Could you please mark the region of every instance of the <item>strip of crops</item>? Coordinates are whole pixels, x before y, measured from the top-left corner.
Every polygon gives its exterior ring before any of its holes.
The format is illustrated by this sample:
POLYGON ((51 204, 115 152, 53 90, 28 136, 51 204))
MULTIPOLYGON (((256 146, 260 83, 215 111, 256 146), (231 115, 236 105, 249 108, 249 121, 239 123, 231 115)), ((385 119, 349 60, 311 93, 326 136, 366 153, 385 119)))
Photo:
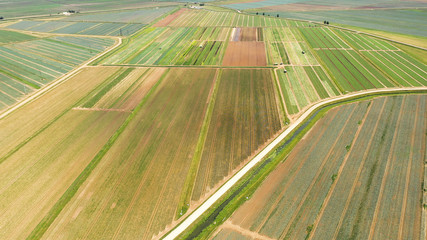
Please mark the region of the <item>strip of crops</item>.
POLYGON ((229 175, 232 171, 242 164, 252 155, 270 138, 281 128, 280 119, 275 93, 273 79, 270 70, 250 69, 224 69, 222 73, 214 108, 202 155, 199 169, 197 175, 192 200, 199 200, 207 191, 218 184, 224 177, 229 175))
POLYGON ((383 40, 372 38, 362 34, 356 34, 348 31, 340 30, 335 30, 335 33, 336 32, 353 46, 358 50, 398 50, 397 48, 392 45, 388 42, 383 40))
POLYGON ((291 87, 291 85, 289 81, 289 75, 286 74, 281 71, 277 71, 279 82, 284 99, 286 108, 289 115, 292 115, 298 113, 299 111, 298 103, 297 103, 295 95, 291 87))
POLYGON ((344 42, 328 28, 320 27, 312 27, 308 28, 298 28, 308 41, 310 45, 314 48, 349 48, 349 46, 344 42))
POLYGON ((1 59, 0 72, 3 83, 2 88, 0 91, 2 105, 10 106, 23 96, 30 93, 35 89, 37 89, 61 76, 69 71, 79 64, 87 60, 104 49, 112 44, 113 40, 93 41, 89 38, 58 37, 36 40, 0 46, 0 55, 1 59))
POLYGON ((0 44, 5 43, 17 42, 33 40, 37 38, 33 36, 21 33, 12 31, 0 30, 0 44))
POLYGON ((163 7, 159 8, 155 8, 135 10, 127 11, 123 11, 103 13, 87 14, 79 14, 73 15, 65 19, 68 21, 79 21, 86 22, 90 21, 95 22, 112 22, 135 23, 142 23, 147 24, 158 18, 164 14, 174 9, 174 7, 163 7))
MULTIPOLYGON (((400 85, 408 87, 411 86, 420 86, 421 84, 407 73, 397 66, 392 64, 392 63, 377 52, 369 51, 365 51, 361 53, 370 60, 374 64, 379 68, 386 73, 396 82, 400 85)), ((389 57, 391 56, 386 56, 389 57)))
POLYGON ((62 33, 71 34, 94 35, 121 36, 125 36, 132 35, 146 25, 142 24, 134 24, 132 23, 128 24, 124 23, 84 22, 73 22, 51 21, 46 21, 42 22, 36 21, 22 21, 15 24, 8 26, 8 28, 15 29, 31 31, 40 32, 45 32, 62 33))

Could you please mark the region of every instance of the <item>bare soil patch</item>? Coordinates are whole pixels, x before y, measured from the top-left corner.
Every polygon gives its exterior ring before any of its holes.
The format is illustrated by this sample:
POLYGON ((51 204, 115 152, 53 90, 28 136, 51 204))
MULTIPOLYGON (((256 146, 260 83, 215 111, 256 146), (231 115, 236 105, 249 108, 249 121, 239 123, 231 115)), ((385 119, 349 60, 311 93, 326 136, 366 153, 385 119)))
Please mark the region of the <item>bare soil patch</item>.
POLYGON ((229 42, 223 61, 223 66, 267 66, 265 50, 265 46, 263 42, 252 42, 242 41, 240 42, 229 42))

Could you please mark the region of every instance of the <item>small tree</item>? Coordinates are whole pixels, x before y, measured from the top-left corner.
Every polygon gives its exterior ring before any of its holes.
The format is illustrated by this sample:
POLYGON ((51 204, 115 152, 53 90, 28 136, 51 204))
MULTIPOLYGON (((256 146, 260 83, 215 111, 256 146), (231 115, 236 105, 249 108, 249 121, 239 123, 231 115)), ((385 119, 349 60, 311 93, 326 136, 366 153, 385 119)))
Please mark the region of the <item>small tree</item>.
POLYGON ((260 13, 256 12, 256 16, 257 15, 260 13))
POLYGON ((263 16, 265 16, 265 13, 263 13, 263 16))
POLYGON ((326 24, 326 21, 324 21, 324 24, 326 24))
POLYGON ((279 18, 279 14, 277 14, 277 18, 279 18))
POLYGON ((329 25, 329 21, 326 21, 326 24, 329 25))
POLYGON ((0 20, 3 20, 4 19, 3 16, 0 16, 0 20))

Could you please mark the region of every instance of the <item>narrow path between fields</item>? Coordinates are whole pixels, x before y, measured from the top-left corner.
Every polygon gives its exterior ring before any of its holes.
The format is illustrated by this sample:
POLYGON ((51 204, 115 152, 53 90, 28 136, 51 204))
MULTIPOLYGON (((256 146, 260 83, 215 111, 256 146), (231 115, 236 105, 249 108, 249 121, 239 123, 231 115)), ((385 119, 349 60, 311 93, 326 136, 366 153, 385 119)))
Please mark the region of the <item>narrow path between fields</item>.
POLYGON ((354 97, 378 93, 387 93, 411 91, 426 91, 427 87, 415 87, 411 88, 403 88, 381 89, 372 89, 331 98, 324 100, 313 105, 309 108, 307 110, 276 138, 269 144, 257 155, 233 176, 210 197, 194 211, 180 223, 171 231, 167 234, 163 236, 163 239, 170 240, 175 239, 182 233, 213 205, 220 198, 229 190, 247 173, 257 164, 262 160, 284 139, 314 112, 321 107, 328 104, 345 100, 354 97))

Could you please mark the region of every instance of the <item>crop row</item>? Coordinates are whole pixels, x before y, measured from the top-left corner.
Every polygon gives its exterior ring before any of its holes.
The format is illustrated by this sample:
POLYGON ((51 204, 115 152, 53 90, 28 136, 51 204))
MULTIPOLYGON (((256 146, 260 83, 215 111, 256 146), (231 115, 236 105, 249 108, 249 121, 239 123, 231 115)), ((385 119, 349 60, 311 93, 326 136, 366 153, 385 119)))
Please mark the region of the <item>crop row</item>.
POLYGON ((348 31, 340 30, 335 30, 339 35, 340 36, 352 45, 355 49, 360 50, 398 50, 397 48, 390 43, 386 41, 375 38, 369 37, 365 35, 361 34, 356 34, 348 31))
POLYGON ((15 42, 27 41, 37 39, 34 36, 21 33, 12 31, 0 30, 0 44, 5 44, 15 42))
POLYGON ((232 12, 221 12, 198 10, 188 10, 182 12, 178 17, 168 24, 168 26, 179 27, 190 27, 194 26, 205 27, 209 26, 224 27, 285 27, 289 26, 296 27, 302 27, 310 25, 306 22, 298 21, 288 20, 281 18, 267 16, 257 15, 240 14, 232 12))
POLYGON ((160 65, 219 65, 224 48, 225 42, 221 41, 198 41, 193 39, 204 38, 203 35, 208 31, 206 38, 224 38, 228 30, 223 31, 217 28, 207 28, 204 32, 197 28, 180 28, 176 29, 169 29, 163 34, 140 51, 127 61, 131 64, 160 65), (210 34, 209 29, 211 29, 210 34))
POLYGON ((139 10, 123 11, 103 13, 87 14, 76 14, 66 18, 66 21, 93 22, 110 22, 133 23, 140 23, 147 24, 151 22, 166 13, 174 9, 172 7, 164 7, 160 8, 142 9, 139 10))
POLYGON ((352 50, 347 51, 337 50, 318 50, 317 53, 332 73, 334 76, 340 88, 343 92, 347 92, 356 91, 373 88, 391 87, 395 86, 375 68, 371 65, 356 52, 352 50))
POLYGON ((71 70, 79 64, 87 60, 113 43, 112 40, 91 42, 90 38, 77 38, 67 37, 65 38, 57 38, 43 39, 1 46, 0 49, 0 74, 2 81, 0 92, 2 105, 10 105, 14 103, 25 95, 52 81, 71 70), (89 44, 90 48, 86 47, 85 44, 89 44))
POLYGON ((266 41, 276 41, 289 42, 304 41, 304 40, 301 36, 299 31, 295 28, 285 27, 274 27, 270 28, 264 28, 264 32, 266 41))
POLYGON ((59 33, 70 34, 93 35, 120 36, 126 36, 131 35, 143 28, 144 24, 137 24, 115 23, 106 23, 84 22, 73 22, 51 21, 22 21, 8 26, 8 28, 20 30, 39 32, 46 32, 59 33))
POLYGON ((314 48, 336 48, 340 49, 342 48, 349 49, 350 47, 334 32, 330 29, 325 27, 311 27, 307 28, 298 28, 305 37, 310 45, 314 48))
POLYGON ((410 58, 409 56, 402 52, 388 51, 361 51, 362 54, 372 62, 379 68, 390 76, 394 81, 400 85, 408 87, 411 86, 427 86, 427 72, 425 66, 422 68, 420 63, 415 60, 410 58))
POLYGON ((288 114, 291 115, 298 113, 305 107, 314 102, 332 96, 336 96, 340 94, 330 79, 329 79, 320 66, 308 66, 304 67, 298 66, 290 66, 286 68, 286 73, 281 70, 277 70, 277 73, 282 95, 284 99, 285 104, 288 114))

